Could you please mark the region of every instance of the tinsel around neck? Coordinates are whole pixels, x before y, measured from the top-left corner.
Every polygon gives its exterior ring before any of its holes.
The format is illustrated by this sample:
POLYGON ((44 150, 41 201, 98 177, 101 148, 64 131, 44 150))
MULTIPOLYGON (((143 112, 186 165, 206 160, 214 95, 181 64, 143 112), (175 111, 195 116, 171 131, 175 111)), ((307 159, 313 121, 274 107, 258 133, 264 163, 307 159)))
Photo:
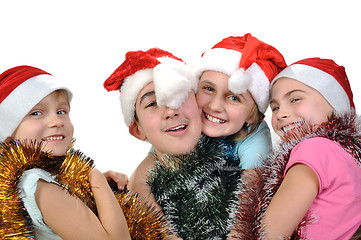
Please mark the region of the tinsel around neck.
POLYGON ((231 216, 235 210, 240 177, 242 171, 238 166, 238 160, 233 150, 234 145, 232 143, 202 136, 195 149, 189 155, 167 156, 156 162, 156 166, 151 172, 149 182, 153 194, 157 202, 162 208, 165 215, 182 239, 225 239, 229 232, 232 224, 231 216))
MULTIPOLYGON (((57 181, 71 194, 82 200, 95 214, 96 212, 96 207, 88 176, 89 171, 93 166, 93 160, 87 157, 80 152, 70 149, 66 156, 56 157, 47 152, 43 151, 43 143, 10 141, 0 145, 0 204, 2 208, 0 223, 0 239, 34 239, 34 231, 30 217, 28 215, 19 195, 17 185, 21 176, 26 170, 34 168, 40 168, 50 173, 55 176, 57 181)), ((162 239, 168 236, 170 231, 165 218, 143 199, 140 199, 136 193, 126 192, 117 192, 115 195, 124 213, 132 239, 146 240, 157 239, 162 239)))
MULTIPOLYGON (((335 116, 331 121, 324 123, 319 126, 314 126, 300 121, 299 126, 286 133, 281 137, 281 141, 274 153, 269 156, 265 161, 265 167, 250 173, 245 173, 244 176, 241 190, 239 196, 238 209, 236 213, 236 221, 234 227, 237 233, 235 236, 240 239, 254 240, 257 239, 265 239, 264 226, 262 222, 267 208, 274 195, 283 181, 283 175, 291 151, 297 144, 306 139, 316 137, 321 137, 329 139, 338 143, 352 156, 359 165, 361 165, 361 117, 354 112, 348 114, 335 116)), ((302 236, 302 228, 307 225, 312 223, 312 218, 308 216, 298 226, 291 239, 304 239, 302 236)))

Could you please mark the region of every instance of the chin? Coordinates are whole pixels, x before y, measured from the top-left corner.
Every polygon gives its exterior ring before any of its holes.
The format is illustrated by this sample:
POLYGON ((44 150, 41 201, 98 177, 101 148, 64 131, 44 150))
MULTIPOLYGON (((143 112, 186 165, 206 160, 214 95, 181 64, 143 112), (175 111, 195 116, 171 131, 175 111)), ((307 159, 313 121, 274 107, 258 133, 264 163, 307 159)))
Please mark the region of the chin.
POLYGON ((178 149, 175 151, 171 153, 174 155, 181 155, 190 153, 193 149, 195 145, 194 143, 194 145, 187 147, 184 146, 182 149, 178 149))

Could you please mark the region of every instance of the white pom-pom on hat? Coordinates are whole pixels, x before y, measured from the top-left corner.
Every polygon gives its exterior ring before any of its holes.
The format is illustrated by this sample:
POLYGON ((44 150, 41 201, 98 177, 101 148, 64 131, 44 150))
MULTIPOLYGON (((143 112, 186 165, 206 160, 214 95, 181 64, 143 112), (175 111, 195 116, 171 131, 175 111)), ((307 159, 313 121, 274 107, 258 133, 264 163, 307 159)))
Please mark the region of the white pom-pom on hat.
POLYGON ((176 109, 180 107, 187 98, 190 90, 197 91, 198 81, 193 72, 181 59, 168 52, 158 48, 151 48, 145 52, 143 51, 132 51, 127 53, 125 61, 120 65, 104 83, 104 87, 109 91, 114 90, 119 90, 123 116, 127 127, 134 121, 136 100, 141 90, 150 82, 154 82, 157 104, 161 106, 165 106, 176 109))
POLYGON ((228 81, 228 86, 229 90, 236 94, 241 94, 247 91, 248 90, 253 79, 251 74, 243 69, 244 68, 241 68, 238 70, 233 74, 231 76, 228 81))
POLYGON ((249 90, 257 105, 260 112, 264 113, 268 107, 269 101, 269 89, 271 80, 284 68, 287 66, 281 53, 273 47, 259 40, 248 33, 241 37, 229 37, 216 44, 211 50, 204 52, 196 68, 196 75, 199 79, 204 71, 211 70, 221 72, 230 76, 228 86, 230 91, 236 94, 244 93, 247 90, 249 90))

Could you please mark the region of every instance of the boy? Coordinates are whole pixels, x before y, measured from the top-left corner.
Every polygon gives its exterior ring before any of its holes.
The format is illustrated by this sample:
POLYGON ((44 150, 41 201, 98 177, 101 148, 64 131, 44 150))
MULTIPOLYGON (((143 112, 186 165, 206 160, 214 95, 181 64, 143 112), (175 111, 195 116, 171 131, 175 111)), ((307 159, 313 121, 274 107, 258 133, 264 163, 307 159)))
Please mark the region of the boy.
POLYGON ((137 192, 151 202, 157 202, 161 207, 167 218, 173 225, 178 234, 184 239, 209 239, 220 237, 224 237, 228 234, 230 221, 229 216, 233 209, 231 202, 235 200, 235 192, 237 188, 240 174, 239 169, 235 170, 232 166, 227 166, 227 148, 219 142, 208 140, 201 136, 201 113, 197 105, 195 97, 198 81, 182 60, 167 52, 156 47, 147 51, 127 52, 125 60, 105 82, 104 85, 107 90, 120 90, 120 99, 124 118, 131 134, 141 140, 148 140, 152 145, 154 149, 148 156, 137 168, 132 175, 129 182, 129 189, 137 192), (204 147, 208 145, 211 149, 204 147))

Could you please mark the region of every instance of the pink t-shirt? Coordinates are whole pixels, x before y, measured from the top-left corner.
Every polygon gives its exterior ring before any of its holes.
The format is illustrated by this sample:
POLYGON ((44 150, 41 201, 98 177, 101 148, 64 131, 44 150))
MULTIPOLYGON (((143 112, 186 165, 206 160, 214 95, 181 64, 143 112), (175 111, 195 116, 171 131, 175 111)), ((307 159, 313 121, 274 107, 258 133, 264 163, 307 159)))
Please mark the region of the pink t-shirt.
POLYGON ((313 239, 317 240, 322 239, 350 239, 361 224, 361 168, 352 156, 347 152, 337 143, 328 139, 319 137, 307 139, 302 141, 291 151, 290 157, 285 172, 293 165, 297 163, 302 163, 312 168, 318 177, 319 183, 319 192, 312 204, 309 210, 312 217, 315 217, 315 221, 302 230, 303 236, 309 239, 313 239))

